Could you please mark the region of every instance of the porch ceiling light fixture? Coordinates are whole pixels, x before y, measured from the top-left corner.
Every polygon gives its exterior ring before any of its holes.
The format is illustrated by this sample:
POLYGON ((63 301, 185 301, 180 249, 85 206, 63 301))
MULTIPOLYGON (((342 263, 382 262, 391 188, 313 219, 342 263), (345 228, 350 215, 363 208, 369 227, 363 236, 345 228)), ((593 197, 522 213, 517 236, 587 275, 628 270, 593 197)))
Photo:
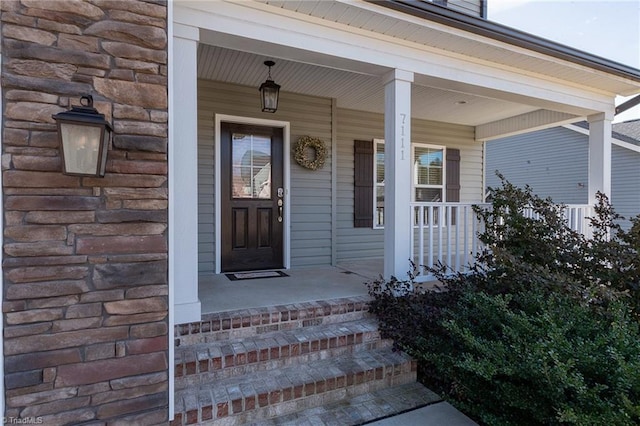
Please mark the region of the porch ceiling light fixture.
POLYGON ((275 65, 275 62, 268 60, 263 63, 269 68, 267 80, 263 83, 261 85, 259 89, 261 96, 262 111, 265 112, 276 113, 278 106, 279 91, 281 86, 274 82, 271 76, 271 67, 275 65))
POLYGON ((113 128, 105 119, 104 115, 99 113, 93 106, 93 98, 90 94, 81 97, 79 106, 72 106, 72 109, 52 116, 57 124, 58 135, 61 152, 63 173, 68 175, 104 177, 109 143, 113 128))

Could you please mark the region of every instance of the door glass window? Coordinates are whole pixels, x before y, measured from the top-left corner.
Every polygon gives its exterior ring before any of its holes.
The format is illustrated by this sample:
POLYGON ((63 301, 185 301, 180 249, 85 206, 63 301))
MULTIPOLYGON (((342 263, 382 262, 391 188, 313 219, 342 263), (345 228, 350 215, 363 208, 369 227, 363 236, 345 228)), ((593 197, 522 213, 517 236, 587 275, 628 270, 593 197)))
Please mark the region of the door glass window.
POLYGON ((232 139, 232 198, 271 199, 271 139, 266 136, 241 134, 234 133, 232 139))

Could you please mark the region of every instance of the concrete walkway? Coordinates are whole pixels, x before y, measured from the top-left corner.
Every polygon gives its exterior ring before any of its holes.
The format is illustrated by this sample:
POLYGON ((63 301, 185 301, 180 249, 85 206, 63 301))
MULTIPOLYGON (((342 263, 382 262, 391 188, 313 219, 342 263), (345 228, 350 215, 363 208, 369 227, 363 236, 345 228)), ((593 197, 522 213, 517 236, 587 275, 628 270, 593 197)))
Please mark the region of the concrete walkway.
POLYGON ((460 412, 447 402, 440 402, 428 406, 367 424, 373 426, 473 426, 478 424, 460 412))

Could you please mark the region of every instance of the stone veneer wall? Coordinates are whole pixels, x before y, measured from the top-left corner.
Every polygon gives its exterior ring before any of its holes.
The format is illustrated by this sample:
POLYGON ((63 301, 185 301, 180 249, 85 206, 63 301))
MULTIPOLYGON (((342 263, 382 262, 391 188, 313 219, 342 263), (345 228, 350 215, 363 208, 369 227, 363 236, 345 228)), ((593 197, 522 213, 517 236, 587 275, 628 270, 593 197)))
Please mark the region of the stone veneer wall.
POLYGON ((2 154, 4 211, 3 314, 6 417, 41 417, 42 424, 153 424, 166 422, 168 414, 167 147, 167 6, 165 1, 111 0, 1 0, 3 121, 2 154), (109 152, 106 178, 83 178, 62 175, 55 125, 51 115, 67 109, 85 94, 93 95, 96 108, 112 122, 115 132, 109 152))

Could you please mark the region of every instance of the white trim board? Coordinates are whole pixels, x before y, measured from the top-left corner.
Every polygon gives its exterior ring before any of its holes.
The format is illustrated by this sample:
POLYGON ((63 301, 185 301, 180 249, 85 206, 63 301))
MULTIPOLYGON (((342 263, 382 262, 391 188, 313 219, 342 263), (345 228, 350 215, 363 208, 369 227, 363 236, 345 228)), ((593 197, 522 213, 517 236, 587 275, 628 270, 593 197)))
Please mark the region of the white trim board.
POLYGON ((214 179, 215 203, 215 274, 221 274, 221 238, 220 238, 222 226, 221 219, 221 193, 219 189, 221 184, 220 143, 221 122, 226 122, 279 128, 283 128, 283 175, 285 195, 285 201, 283 234, 283 257, 284 269, 290 269, 290 157, 288 154, 290 151, 290 123, 286 121, 272 120, 266 119, 245 117, 221 114, 215 114, 215 137, 214 146, 215 152, 215 175, 214 179))
MULTIPOLYGON (((619 140, 612 136, 611 143, 621 147, 635 152, 640 153, 640 146, 632 144, 628 142, 619 140)), ((589 130, 578 126, 572 125, 564 125, 563 127, 576 132, 584 135, 589 137, 589 130)))

